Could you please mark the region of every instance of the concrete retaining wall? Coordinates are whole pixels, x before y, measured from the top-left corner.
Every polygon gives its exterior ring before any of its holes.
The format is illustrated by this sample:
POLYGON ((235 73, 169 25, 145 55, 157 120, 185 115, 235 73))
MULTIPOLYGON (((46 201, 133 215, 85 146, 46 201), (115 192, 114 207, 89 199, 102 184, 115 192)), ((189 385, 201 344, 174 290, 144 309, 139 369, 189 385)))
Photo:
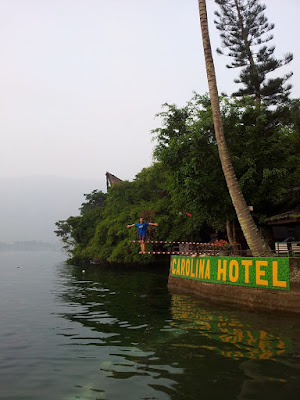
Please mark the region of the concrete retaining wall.
POLYGON ((289 290, 277 290, 254 287, 249 287, 218 283, 205 282, 197 280, 188 279, 184 277, 172 276, 172 265, 173 257, 172 255, 169 275, 168 286, 171 291, 184 292, 209 299, 214 302, 225 303, 241 307, 253 309, 259 309, 300 313, 300 258, 289 258, 289 290))

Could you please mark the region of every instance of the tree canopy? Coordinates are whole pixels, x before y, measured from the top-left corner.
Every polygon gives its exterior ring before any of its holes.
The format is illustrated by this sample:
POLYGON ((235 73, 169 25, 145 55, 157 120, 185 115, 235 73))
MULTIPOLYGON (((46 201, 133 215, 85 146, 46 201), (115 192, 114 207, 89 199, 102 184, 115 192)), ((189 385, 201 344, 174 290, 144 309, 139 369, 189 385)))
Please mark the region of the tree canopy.
POLYGON ((234 95, 239 96, 250 95, 254 97, 258 106, 262 100, 274 105, 287 100, 291 89, 291 85, 287 83, 293 72, 287 73, 280 77, 274 77, 274 74, 268 75, 281 67, 291 62, 293 58, 293 54, 287 53, 283 58, 278 59, 274 56, 275 46, 270 46, 269 43, 274 37, 270 32, 274 29, 274 24, 270 24, 264 13, 266 6, 261 4, 260 0, 214 0, 220 6, 220 11, 214 12, 217 18, 215 21, 216 27, 220 32, 222 43, 222 49, 216 49, 219 53, 230 57, 234 60, 226 66, 229 68, 241 68, 240 75, 234 82, 244 85, 234 95))
MULTIPOLYGON (((141 217, 150 222, 159 222, 159 228, 149 227, 150 238, 171 241, 202 240, 208 231, 224 231, 236 217, 223 173, 225 165, 235 171, 234 184, 243 194, 243 209, 249 214, 247 205, 252 205, 260 221, 282 206, 281 212, 293 202, 293 188, 300 183, 300 126, 299 99, 289 100, 291 85, 287 84, 291 72, 282 77, 270 78, 269 74, 292 60, 292 55, 288 54, 281 59, 275 59, 274 47, 267 44, 274 37, 269 33, 275 26, 269 23, 264 13, 265 7, 259 0, 215 0, 220 7, 215 23, 221 34, 223 49, 218 51, 234 59, 228 67, 241 69, 239 78, 236 82, 244 85, 233 97, 224 96, 219 98, 216 89, 213 96, 195 94, 183 108, 173 104, 164 104, 163 109, 158 115, 161 125, 152 132, 156 143, 154 151, 155 162, 151 167, 143 169, 132 182, 122 181, 109 188, 107 195, 97 189, 85 195, 86 201, 80 206, 80 215, 56 222, 55 232, 62 240, 74 263, 91 260, 127 263, 147 263, 153 259, 151 255, 139 255, 138 244, 129 243, 137 237, 134 229, 127 231, 126 226, 135 222, 141 217), (224 149, 226 136, 226 162, 220 162, 220 142, 224 149), (218 121, 223 123, 221 131, 216 128, 216 103, 218 110, 218 121)), ((200 20, 204 20, 205 1, 201 0, 200 20)), ((211 55, 211 49, 206 47, 206 53, 211 55)), ((209 43, 207 36, 203 42, 209 43)))
MULTIPOLYGON (((111 187, 106 194, 96 190, 85 196, 86 200, 81 207, 81 215, 57 222, 57 235, 62 238, 65 246, 70 252, 72 262, 95 259, 112 262, 133 263, 146 263, 152 261, 152 256, 139 254, 139 246, 129 241, 137 239, 135 229, 126 230, 126 225, 137 222, 140 216, 150 222, 159 222, 159 228, 150 228, 149 233, 153 239, 176 241, 191 240, 192 232, 194 240, 200 241, 207 240, 206 232, 225 231, 226 220, 233 221, 236 217, 228 192, 218 156, 212 118, 211 104, 207 95, 194 94, 191 100, 182 108, 172 104, 164 104, 162 112, 157 115, 162 125, 152 132, 156 143, 154 154, 156 161, 151 167, 143 169, 132 182, 125 181, 111 187), (189 218, 184 212, 191 213, 193 217, 189 218)), ((291 101, 273 110, 264 105, 258 110, 253 99, 245 97, 241 99, 222 97, 220 101, 225 133, 236 173, 248 204, 253 205, 256 213, 262 222, 285 198, 285 204, 291 204, 293 189, 300 180, 300 145, 298 100, 291 101)), ((147 244, 150 251, 151 245, 147 244)))
MULTIPOLYGON (((299 178, 299 132, 293 119, 293 108, 282 110, 271 110, 265 105, 257 111, 254 100, 249 97, 241 99, 222 97, 220 101, 225 133, 236 174, 248 204, 254 205, 257 212, 263 217, 269 213, 272 206, 288 193, 289 189, 295 185, 299 178)), ((196 94, 186 106, 180 109, 174 105, 164 105, 164 111, 159 114, 163 121, 162 126, 154 131, 157 143, 154 153, 157 160, 168 166, 169 172, 172 177, 169 189, 179 207, 184 204, 202 221, 206 221, 215 228, 223 228, 227 219, 233 219, 234 211, 228 193, 218 157, 212 120, 211 106, 207 95, 201 96, 196 94)))

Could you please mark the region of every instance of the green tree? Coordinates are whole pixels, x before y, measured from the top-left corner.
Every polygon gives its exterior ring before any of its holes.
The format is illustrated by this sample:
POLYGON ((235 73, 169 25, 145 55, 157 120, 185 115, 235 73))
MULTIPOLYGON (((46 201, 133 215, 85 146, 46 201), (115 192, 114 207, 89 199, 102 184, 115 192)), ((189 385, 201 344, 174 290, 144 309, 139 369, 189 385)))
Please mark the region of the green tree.
MULTIPOLYGON (((208 95, 200 96, 195 94, 185 107, 180 108, 174 105, 165 104, 163 110, 159 115, 162 121, 162 127, 153 131, 156 138, 155 156, 158 161, 152 166, 141 171, 132 182, 125 181, 110 188, 106 194, 96 191, 86 195, 86 200, 82 205, 83 211, 79 217, 70 217, 65 221, 58 221, 56 234, 63 239, 64 245, 72 258, 70 262, 77 263, 95 258, 103 261, 127 263, 146 263, 152 261, 154 257, 139 255, 139 245, 129 241, 137 239, 135 230, 126 230, 126 224, 136 222, 140 216, 149 221, 160 223, 158 228, 152 228, 149 233, 153 239, 175 241, 185 241, 190 239, 192 227, 194 232, 194 239, 202 240, 201 235, 206 225, 223 231, 227 221, 234 220, 235 214, 222 171, 214 129, 211 103, 208 95), (188 218, 184 211, 192 212, 193 218, 188 218), (100 205, 98 197, 103 200, 100 205)), ((247 203, 253 205, 262 218, 272 212, 274 205, 283 201, 288 204, 293 187, 300 177, 299 158, 300 142, 297 101, 289 101, 282 109, 270 110, 264 103, 258 111, 253 99, 245 97, 241 99, 222 97, 219 102, 230 155, 239 183, 244 191, 247 203)), ((152 246, 147 244, 149 251, 152 246)))
POLYGON ((157 160, 163 163, 167 169, 169 178, 167 183, 168 190, 175 208, 179 211, 187 211, 192 213, 196 240, 202 240, 201 236, 198 236, 202 226, 206 224, 216 229, 223 230, 226 223, 227 218, 233 219, 234 211, 226 187, 226 183, 222 171, 214 131, 211 106, 208 95, 200 96, 195 94, 185 107, 179 108, 175 105, 163 105, 164 111, 157 115, 162 119, 162 127, 153 131, 157 144, 154 151, 154 155, 157 160))
POLYGON ((274 55, 275 46, 269 46, 266 44, 273 39, 273 35, 269 33, 274 29, 274 24, 269 24, 267 18, 264 13, 266 6, 261 4, 259 0, 214 0, 220 7, 220 12, 216 11, 217 20, 215 20, 216 27, 221 33, 223 49, 228 49, 226 54, 224 50, 216 49, 220 54, 224 54, 234 59, 231 63, 226 66, 229 68, 242 68, 239 77, 235 82, 244 86, 233 94, 239 96, 250 95, 255 97, 257 108, 263 100, 273 105, 287 100, 291 89, 291 85, 286 83, 293 73, 289 72, 281 77, 269 78, 270 73, 291 62, 294 56, 290 53, 286 54, 282 59, 277 59, 274 55))
MULTIPOLYGON (((223 231, 227 220, 234 220, 235 213, 227 189, 219 158, 213 123, 211 104, 207 95, 201 96, 196 94, 182 109, 172 105, 164 104, 162 113, 158 114, 162 121, 162 126, 153 131, 157 142, 154 152, 156 159, 165 165, 169 178, 167 187, 174 205, 179 210, 186 210, 192 213, 195 219, 195 228, 199 231, 204 223, 223 231)), ((237 178, 247 202, 255 207, 255 211, 262 219, 271 213, 274 205, 287 195, 299 179, 299 139, 294 122, 297 118, 293 116, 296 107, 291 105, 292 114, 286 106, 284 111, 270 110, 265 104, 257 111, 254 99, 245 97, 241 99, 222 97, 219 103, 229 152, 237 178)))
POLYGON ((86 211, 96 208, 104 206, 106 197, 106 194, 104 193, 100 190, 94 190, 89 194, 84 194, 86 201, 81 205, 80 210, 82 216, 86 211))
POLYGON ((267 215, 274 209, 274 205, 286 196, 300 178, 299 173, 299 134, 292 120, 292 109, 285 108, 284 114, 280 109, 269 109, 266 104, 262 104, 261 108, 257 110, 253 99, 244 98, 233 102, 228 101, 227 109, 223 114, 224 127, 228 145, 240 186, 248 204, 254 205, 256 211, 262 215, 267 215))
MULTIPOLYGON (((154 238, 168 239, 167 235, 176 237, 176 232, 184 230, 184 225, 178 227, 178 213, 172 209, 172 203, 166 187, 167 174, 164 165, 157 163, 151 167, 143 169, 136 177, 133 182, 124 181, 109 188, 103 207, 95 207, 78 217, 71 217, 64 221, 67 225, 69 237, 74 241, 74 245, 70 262, 78 263, 85 260, 96 259, 103 261, 126 263, 147 263, 154 259, 152 255, 139 255, 139 245, 129 241, 137 239, 135 230, 126 229, 127 224, 137 221, 141 215, 150 222, 158 222, 160 227, 149 229, 149 234, 154 238)), ((89 200, 92 196, 94 192, 90 195, 86 195, 89 200)), ((150 251, 151 245, 146 245, 150 251)))
POLYGON ((70 255, 72 255, 72 260, 74 260, 81 257, 81 251, 85 248, 92 237, 93 237, 97 223, 101 220, 104 205, 106 196, 102 191, 95 190, 88 194, 84 194, 86 201, 80 206, 81 216, 74 217, 72 216, 65 220, 61 220, 55 223, 58 229, 53 232, 62 240, 64 250, 70 255))
POLYGON ((55 223, 57 230, 54 231, 55 235, 60 238, 63 244, 63 248, 68 254, 72 254, 75 245, 75 241, 73 237, 72 236, 72 228, 70 224, 65 220, 59 220, 59 221, 55 223))
POLYGON ((138 190, 139 180, 137 179, 133 182, 125 181, 111 187, 108 192, 103 215, 103 219, 98 223, 93 236, 86 248, 83 254, 89 258, 95 258, 103 261, 116 262, 149 262, 151 257, 139 255, 138 246, 130 243, 130 239, 135 240, 136 236, 134 231, 127 231, 126 226, 129 222, 137 220, 143 210, 150 208, 151 195, 153 198, 153 193, 151 193, 151 188, 145 184, 144 191, 138 190))

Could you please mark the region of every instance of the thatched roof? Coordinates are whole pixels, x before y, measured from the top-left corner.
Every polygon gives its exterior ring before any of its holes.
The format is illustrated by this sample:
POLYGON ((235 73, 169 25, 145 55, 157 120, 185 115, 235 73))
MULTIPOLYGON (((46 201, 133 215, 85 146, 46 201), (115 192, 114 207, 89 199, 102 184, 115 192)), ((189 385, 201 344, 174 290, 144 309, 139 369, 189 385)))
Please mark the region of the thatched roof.
POLYGON ((115 186, 114 185, 122 182, 122 180, 112 174, 111 174, 108 172, 106 172, 107 187, 111 186, 115 186))
POLYGON ((265 220, 265 223, 270 224, 268 225, 275 224, 282 224, 287 223, 300 222, 300 206, 299 206, 295 208, 295 209, 287 211, 281 214, 275 215, 270 217, 265 220))

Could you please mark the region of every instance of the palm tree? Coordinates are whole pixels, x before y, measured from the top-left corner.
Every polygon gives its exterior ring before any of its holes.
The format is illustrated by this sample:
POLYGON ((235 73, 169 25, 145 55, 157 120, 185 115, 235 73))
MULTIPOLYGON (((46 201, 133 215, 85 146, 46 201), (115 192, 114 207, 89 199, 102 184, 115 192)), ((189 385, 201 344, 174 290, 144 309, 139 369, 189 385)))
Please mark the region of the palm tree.
POLYGON ((215 133, 218 147, 219 155, 223 171, 231 198, 241 227, 249 247, 254 256, 270 256, 271 254, 269 247, 266 242, 261 236, 254 222, 242 193, 234 171, 225 139, 222 119, 220 109, 218 92, 216 80, 214 64, 212 54, 208 26, 206 4, 206 0, 198 0, 199 6, 200 21, 205 59, 207 76, 214 124, 215 133))

